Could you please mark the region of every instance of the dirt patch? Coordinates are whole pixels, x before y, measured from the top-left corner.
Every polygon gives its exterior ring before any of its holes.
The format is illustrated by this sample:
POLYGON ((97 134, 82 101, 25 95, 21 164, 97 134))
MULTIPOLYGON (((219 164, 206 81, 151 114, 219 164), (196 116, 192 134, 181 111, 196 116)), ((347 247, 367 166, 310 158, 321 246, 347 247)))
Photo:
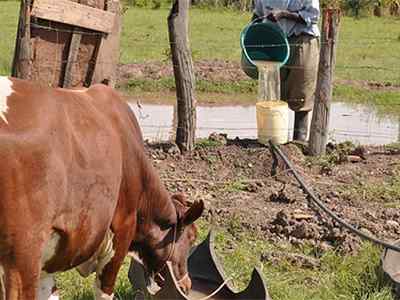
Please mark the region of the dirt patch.
MULTIPOLYGON (((269 149, 252 140, 228 140, 224 145, 210 147, 198 146, 192 154, 182 156, 173 144, 148 145, 149 154, 164 183, 171 192, 186 192, 191 200, 204 200, 206 205, 205 219, 224 227, 234 235, 245 230, 253 231, 271 242, 289 242, 295 245, 311 244, 320 252, 335 248, 351 254, 358 250, 360 239, 341 229, 337 224, 314 208, 313 204, 309 202, 292 176, 280 164, 277 175, 271 176, 272 159, 269 149)), ((356 182, 355 178, 364 178, 368 180, 386 179, 393 175, 393 170, 400 166, 400 155, 381 148, 366 148, 363 153, 364 159, 353 162, 346 160, 333 167, 329 175, 321 173, 321 166, 311 164, 303 154, 299 147, 289 143, 281 148, 295 165, 297 170, 325 204, 338 215, 357 228, 388 241, 396 240, 400 233, 400 212, 397 208, 400 204, 397 198, 390 205, 377 201, 364 201, 361 196, 350 198, 345 191, 356 182)))
POLYGON ((364 89, 380 91, 384 90, 385 91, 400 91, 400 85, 396 85, 389 82, 373 82, 362 80, 343 80, 337 79, 339 80, 335 80, 335 83, 344 85, 348 85, 364 89))
MULTIPOLYGON (((202 80, 222 82, 234 82, 240 80, 249 80, 249 78, 242 70, 239 62, 226 61, 220 60, 202 60, 194 62, 194 68, 197 81, 198 80, 202 80)), ((153 61, 149 61, 145 63, 126 64, 118 66, 119 82, 122 85, 130 79, 151 79, 156 80, 167 77, 173 77, 173 69, 171 64, 166 62, 153 61)), ((370 90, 400 91, 400 86, 389 83, 373 82, 362 80, 336 80, 335 83, 340 84, 353 86, 370 90)))
MULTIPOLYGON (((198 80, 221 81, 233 81, 249 79, 241 69, 239 63, 235 62, 215 60, 202 60, 194 62, 194 68, 197 81, 198 80)), ((150 79, 157 80, 166 77, 173 77, 173 68, 171 64, 157 61, 148 61, 150 62, 143 63, 119 65, 118 71, 119 73, 119 81, 122 83, 130 79, 150 79)))

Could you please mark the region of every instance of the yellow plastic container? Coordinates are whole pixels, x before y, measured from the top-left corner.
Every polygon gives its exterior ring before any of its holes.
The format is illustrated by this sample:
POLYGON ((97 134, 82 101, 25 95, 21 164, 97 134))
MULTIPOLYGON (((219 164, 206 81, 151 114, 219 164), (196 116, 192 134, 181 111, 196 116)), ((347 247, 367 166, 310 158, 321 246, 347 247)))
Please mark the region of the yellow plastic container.
POLYGON ((256 114, 258 134, 258 141, 263 144, 267 144, 270 139, 277 144, 283 144, 288 142, 289 122, 289 110, 288 105, 285 101, 275 100, 273 101, 264 101, 256 103, 256 114))

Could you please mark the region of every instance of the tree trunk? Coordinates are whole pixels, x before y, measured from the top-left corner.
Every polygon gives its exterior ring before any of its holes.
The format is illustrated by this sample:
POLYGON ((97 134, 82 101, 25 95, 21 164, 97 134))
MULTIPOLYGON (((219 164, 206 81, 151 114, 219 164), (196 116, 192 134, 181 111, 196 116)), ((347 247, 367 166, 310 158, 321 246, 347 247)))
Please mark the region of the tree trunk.
POLYGON ((336 57, 336 49, 340 17, 340 11, 335 9, 328 9, 324 11, 322 22, 321 44, 320 57, 317 85, 315 95, 315 101, 311 125, 310 136, 310 141, 309 143, 311 155, 321 155, 325 154, 326 146, 328 137, 329 127, 328 129, 330 111, 330 107, 332 95, 332 87, 334 72, 336 57))
POLYGON ((12 68, 12 76, 24 79, 30 79, 31 75, 31 47, 30 20, 31 0, 21 0, 20 13, 17 36, 12 68))
POLYGON ((169 38, 171 50, 176 88, 178 120, 176 136, 176 143, 182 153, 193 149, 195 137, 196 117, 196 112, 194 94, 194 85, 195 81, 193 69, 193 64, 191 54, 189 47, 188 32, 188 20, 189 0, 174 0, 168 19, 169 38))

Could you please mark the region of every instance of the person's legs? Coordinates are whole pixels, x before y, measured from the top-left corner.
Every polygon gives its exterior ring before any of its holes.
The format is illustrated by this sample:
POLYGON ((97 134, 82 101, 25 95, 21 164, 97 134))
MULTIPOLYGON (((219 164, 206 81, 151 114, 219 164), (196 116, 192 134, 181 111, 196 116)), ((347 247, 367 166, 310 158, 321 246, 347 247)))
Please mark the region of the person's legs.
POLYGON ((280 74, 283 87, 282 99, 288 102, 290 109, 295 112, 295 116, 293 140, 306 141, 308 136, 308 128, 309 112, 313 109, 314 97, 319 59, 319 42, 317 38, 304 35, 296 37, 290 37, 289 42, 291 45, 291 54, 287 64, 284 68, 287 69, 280 74))
POLYGON ((294 127, 293 140, 302 141, 307 141, 308 132, 308 128, 309 112, 307 111, 297 111, 299 112, 295 112, 294 127))

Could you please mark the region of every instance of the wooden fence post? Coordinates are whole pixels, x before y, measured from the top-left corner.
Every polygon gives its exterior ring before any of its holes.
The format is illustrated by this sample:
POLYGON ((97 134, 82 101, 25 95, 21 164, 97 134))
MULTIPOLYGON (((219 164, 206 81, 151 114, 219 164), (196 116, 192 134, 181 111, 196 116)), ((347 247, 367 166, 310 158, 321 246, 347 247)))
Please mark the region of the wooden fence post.
POLYGON ((189 47, 188 34, 188 13, 190 0, 174 0, 168 19, 169 38, 171 50, 176 88, 177 102, 178 120, 176 136, 176 142, 181 152, 191 151, 194 147, 196 120, 196 112, 194 94, 194 86, 195 80, 193 68, 193 64, 191 54, 189 47))
POLYGON ((315 95, 315 101, 311 125, 309 146, 311 155, 323 155, 325 153, 329 130, 328 126, 329 124, 330 106, 332 95, 332 87, 334 72, 336 57, 336 47, 337 43, 340 19, 340 9, 326 9, 323 13, 321 39, 321 46, 317 85, 315 95))
POLYGON ((106 36, 102 39, 99 47, 97 60, 98 62, 95 67, 92 81, 98 83, 102 82, 112 87, 115 87, 117 80, 117 66, 119 62, 120 56, 120 40, 122 25, 122 9, 121 4, 119 0, 106 0, 106 10, 110 12, 115 13, 115 17, 114 24, 112 28, 112 32, 106 36))
POLYGON ((31 75, 31 41, 30 22, 31 0, 21 0, 20 12, 20 16, 18 26, 18 32, 16 36, 16 44, 13 61, 12 68, 12 76, 24 79, 30 79, 31 75))

